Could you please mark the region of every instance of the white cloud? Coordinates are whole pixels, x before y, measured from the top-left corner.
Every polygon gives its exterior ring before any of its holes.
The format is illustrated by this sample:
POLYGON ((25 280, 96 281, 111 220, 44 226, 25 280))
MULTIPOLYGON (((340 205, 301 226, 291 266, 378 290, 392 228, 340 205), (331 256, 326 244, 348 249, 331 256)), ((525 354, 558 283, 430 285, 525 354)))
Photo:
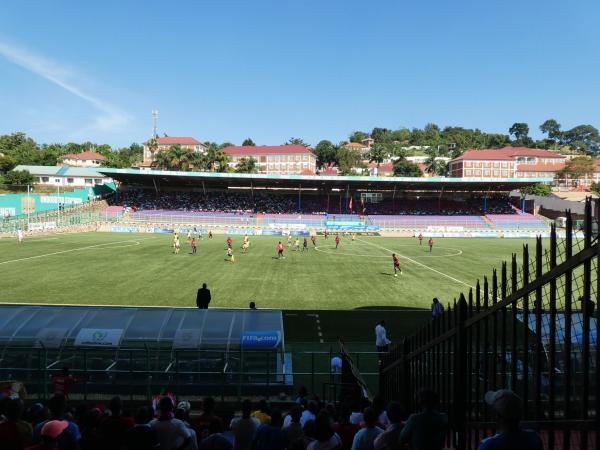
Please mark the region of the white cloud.
POLYGON ((89 94, 79 87, 78 77, 77 73, 64 66, 43 56, 35 54, 22 48, 0 41, 0 54, 13 63, 55 84, 91 105, 98 112, 89 128, 90 130, 107 131, 113 131, 124 128, 130 121, 130 116, 125 113, 115 106, 89 94))

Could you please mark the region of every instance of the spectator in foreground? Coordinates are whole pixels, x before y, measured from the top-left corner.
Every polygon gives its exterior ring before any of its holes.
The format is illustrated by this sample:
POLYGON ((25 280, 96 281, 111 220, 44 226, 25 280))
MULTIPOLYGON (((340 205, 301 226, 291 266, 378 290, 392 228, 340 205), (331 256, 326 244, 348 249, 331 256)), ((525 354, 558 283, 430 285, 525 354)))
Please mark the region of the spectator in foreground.
POLYGON ((18 398, 10 399, 6 397, 4 408, 5 421, 0 423, 0 442, 2 450, 20 450, 31 443, 32 435, 32 426, 27 422, 22 419, 23 409, 23 402, 18 398))
POLYGON ((432 314, 432 318, 435 319, 442 316, 444 311, 444 307, 443 306, 439 301, 437 297, 434 297, 432 301, 431 310, 432 314))
MULTIPOLYGON (((69 422, 65 420, 51 420, 44 423, 40 430, 40 443, 27 448, 26 450, 57 450, 61 449, 60 442, 64 434, 68 432, 69 422)), ((72 449, 79 449, 78 445, 75 443, 72 449)))
POLYGON ((406 422, 404 427, 400 433, 400 443, 404 444, 408 444, 411 450, 442 450, 448 422, 446 414, 438 412, 439 399, 437 393, 431 390, 424 390, 419 393, 419 404, 421 409, 421 413, 412 414, 406 422))
POLYGON ((358 431, 354 437, 352 446, 352 450, 374 450, 374 443, 376 438, 383 433, 382 429, 376 426, 377 420, 377 414, 373 408, 367 406, 363 413, 365 427, 358 431))
POLYGON ((252 405, 250 400, 247 399, 242 402, 242 417, 232 419, 230 426, 235 438, 234 445, 234 450, 250 450, 252 446, 252 442, 255 435, 256 431, 261 424, 259 420, 251 417, 251 413, 252 405))
POLYGON ((174 406, 170 397, 162 397, 158 404, 159 416, 150 422, 151 428, 155 430, 159 443, 159 450, 173 450, 187 448, 191 441, 191 434, 185 424, 178 419, 174 418, 173 410, 174 406))
POLYGON ((207 309, 211 300, 211 295, 210 291, 207 287, 207 283, 203 283, 202 288, 198 289, 197 294, 197 307, 200 309, 207 309))
POLYGON ((33 442, 37 444, 42 443, 42 430, 46 423, 53 421, 66 422, 67 426, 62 430, 63 424, 55 424, 47 430, 52 430, 51 434, 57 436, 51 439, 56 441, 57 450, 70 450, 79 448, 79 442, 81 438, 80 429, 76 423, 68 421, 66 414, 67 406, 65 396, 61 394, 55 394, 49 401, 48 405, 50 412, 50 419, 39 423, 34 427, 33 434, 33 442), (58 428, 62 429, 60 433, 56 434, 55 432, 58 428))
POLYGON ((540 438, 534 431, 528 430, 522 430, 519 425, 522 415, 522 399, 512 391, 503 389, 504 390, 490 391, 486 393, 484 398, 486 403, 490 406, 496 417, 497 427, 498 433, 493 436, 483 439, 478 446, 478 450, 542 450, 543 446, 540 438))
POLYGON ((210 433, 211 425, 213 430, 219 430, 220 433, 224 430, 223 423, 220 417, 219 417, 214 414, 215 404, 214 398, 210 397, 205 397, 202 402, 202 407, 203 413, 196 418, 195 425, 196 432, 199 440, 206 438, 210 433))
POLYGON ((302 426, 300 422, 302 411, 300 407, 296 406, 290 412, 288 417, 290 418, 288 425, 283 428, 286 434, 289 443, 293 443, 299 440, 303 440, 304 435, 302 426))
POLYGON ((232 450, 233 446, 230 441, 225 438, 222 434, 222 429, 217 422, 212 422, 209 426, 208 432, 209 436, 202 440, 197 450, 232 450))
POLYGON ((135 425, 134 421, 129 417, 124 417, 122 414, 122 402, 119 396, 114 396, 109 403, 109 409, 112 414, 102 420, 98 428, 98 432, 100 439, 103 448, 111 448, 120 449, 124 444, 127 431, 135 425))
POLYGON ((358 424, 351 423, 350 418, 351 411, 349 407, 343 404, 339 416, 339 421, 333 425, 334 430, 340 437, 342 441, 342 450, 350 450, 352 446, 353 440, 356 433, 360 428, 358 424))
POLYGON ((342 442, 340 436, 336 434, 331 425, 329 415, 325 413, 320 413, 315 420, 315 440, 310 443, 307 447, 307 450, 338 450, 342 448, 342 442))
POLYGON ((391 401, 387 408, 387 417, 390 423, 380 435, 375 439, 374 446, 375 450, 400 450, 404 447, 399 442, 399 438, 403 425, 402 421, 403 417, 403 409, 399 402, 391 401))
POLYGON ((306 409, 302 412, 300 420, 300 424, 303 426, 309 421, 315 421, 318 410, 318 404, 316 401, 312 400, 310 401, 309 401, 306 409))
POLYGON ((125 437, 125 445, 128 450, 152 450, 158 448, 159 444, 155 429, 151 428, 148 422, 150 421, 152 414, 148 407, 140 407, 136 412, 134 417, 135 423, 134 427, 128 430, 125 437))
POLYGON ((251 414, 251 417, 258 419, 262 425, 266 425, 270 423, 271 419, 269 412, 269 407, 267 401, 263 399, 259 401, 258 409, 251 414))
POLYGON ((252 450, 285 450, 287 445, 286 435, 281 428, 282 424, 282 418, 281 414, 277 409, 271 412, 270 423, 261 425, 258 429, 252 446, 252 450))

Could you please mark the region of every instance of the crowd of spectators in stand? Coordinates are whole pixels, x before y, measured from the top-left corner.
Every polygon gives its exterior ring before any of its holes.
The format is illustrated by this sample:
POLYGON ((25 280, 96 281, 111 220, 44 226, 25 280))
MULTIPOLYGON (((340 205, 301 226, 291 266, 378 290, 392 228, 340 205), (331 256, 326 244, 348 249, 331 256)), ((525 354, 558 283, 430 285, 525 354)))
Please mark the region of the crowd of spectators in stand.
POLYGON ((421 199, 387 198, 378 203, 364 203, 354 200, 351 211, 347 210, 347 202, 337 195, 328 202, 326 197, 321 197, 311 194, 303 194, 299 200, 298 194, 288 194, 261 191, 247 192, 162 192, 158 193, 148 190, 127 190, 119 193, 112 198, 111 203, 128 208, 134 211, 162 210, 169 211, 204 212, 210 213, 221 212, 243 214, 296 214, 300 212, 308 214, 329 214, 349 213, 379 215, 480 215, 484 213, 493 214, 514 214, 515 211, 506 198, 490 198, 485 202, 480 198, 464 201, 429 199, 421 199))
MULTIPOLYGON (((4 450, 148 450, 152 449, 165 450, 368 450, 441 450, 450 436, 447 416, 439 411, 438 397, 433 391, 425 390, 419 393, 419 411, 408 416, 400 403, 393 401, 386 405, 378 398, 338 406, 321 402, 316 398, 308 398, 305 390, 301 390, 292 407, 286 415, 263 400, 255 408, 250 400, 244 400, 240 412, 234 415, 217 414, 214 400, 209 397, 202 400, 201 414, 191 415, 189 402, 173 400, 171 396, 162 397, 154 406, 138 406, 134 412, 127 410, 119 397, 114 397, 106 408, 102 405, 80 405, 74 408, 68 406, 64 394, 55 394, 45 406, 38 403, 25 409, 21 399, 5 397, 0 403, 0 447, 4 450)), ((510 391, 497 391, 486 394, 485 400, 498 417, 498 434, 483 440, 479 446, 479 450, 500 449, 524 449, 541 450, 541 442, 536 433, 519 429, 522 405, 520 398, 510 391)))

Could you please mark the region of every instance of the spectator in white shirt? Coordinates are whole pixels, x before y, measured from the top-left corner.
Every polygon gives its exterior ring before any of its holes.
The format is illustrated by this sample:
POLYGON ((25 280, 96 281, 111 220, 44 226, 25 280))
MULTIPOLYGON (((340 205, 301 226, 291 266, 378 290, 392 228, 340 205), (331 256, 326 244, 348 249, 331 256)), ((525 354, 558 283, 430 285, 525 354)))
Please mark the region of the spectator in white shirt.
POLYGON ((316 419, 316 415, 318 411, 318 406, 317 402, 313 401, 309 401, 311 402, 308 402, 307 408, 302 412, 300 420, 300 424, 303 428, 308 421, 315 421, 316 419))
POLYGON ((379 354, 379 360, 381 364, 383 353, 389 352, 389 345, 391 342, 387 337, 387 332, 385 328, 385 321, 383 320, 375 326, 376 343, 376 347, 379 354))
POLYGON ((174 418, 173 411, 174 406, 172 400, 168 397, 163 397, 159 403, 159 417, 150 422, 150 426, 156 431, 160 445, 159 450, 171 450, 185 448, 192 443, 192 435, 189 429, 181 420, 174 418))

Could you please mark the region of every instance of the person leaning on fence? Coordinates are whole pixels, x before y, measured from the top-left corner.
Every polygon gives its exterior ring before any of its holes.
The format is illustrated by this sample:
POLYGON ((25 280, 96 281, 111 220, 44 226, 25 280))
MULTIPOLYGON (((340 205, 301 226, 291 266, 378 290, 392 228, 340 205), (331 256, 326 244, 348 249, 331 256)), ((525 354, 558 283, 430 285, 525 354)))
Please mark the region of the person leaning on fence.
POLYGON ((522 415, 523 403, 520 397, 510 390, 503 389, 496 391, 488 391, 484 397, 485 402, 490 406, 495 416, 498 432, 493 436, 483 439, 478 446, 478 450, 543 450, 542 441, 536 432, 529 430, 522 430, 519 425, 522 415))
POLYGON ((442 316, 444 311, 444 307, 443 306, 439 301, 437 297, 434 297, 432 301, 431 310, 432 314, 432 318, 435 319, 442 316))

